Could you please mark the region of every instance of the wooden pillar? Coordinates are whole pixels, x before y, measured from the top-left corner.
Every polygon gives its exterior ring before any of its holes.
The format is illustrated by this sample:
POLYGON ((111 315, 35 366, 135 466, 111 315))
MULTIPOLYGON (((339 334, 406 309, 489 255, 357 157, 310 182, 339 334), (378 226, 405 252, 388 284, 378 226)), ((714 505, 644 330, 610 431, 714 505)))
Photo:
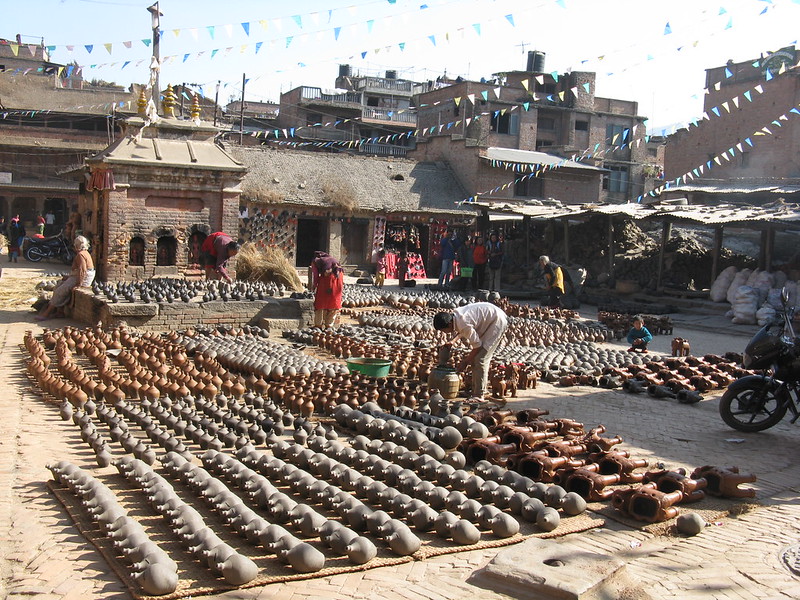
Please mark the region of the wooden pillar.
POLYGON ((665 220, 662 227, 662 236, 661 245, 659 253, 659 258, 657 275, 656 290, 662 290, 662 278, 663 272, 665 251, 667 243, 671 234, 672 222, 665 220))
POLYGON ((608 260, 609 258, 608 269, 609 274, 613 279, 614 273, 614 240, 613 217, 612 215, 608 215, 608 233, 607 237, 608 241, 608 260))
POLYGON ((765 229, 761 231, 760 242, 759 255, 759 259, 758 268, 764 270, 769 268, 768 254, 769 242, 769 229, 765 229))
POLYGON ((718 225, 714 230, 714 236, 712 252, 712 263, 710 283, 713 283, 716 279, 719 273, 719 264, 723 238, 724 232, 724 226, 718 225))
POLYGON ((564 217, 563 220, 564 251, 564 264, 570 264, 570 249, 569 226, 569 221, 568 217, 564 217))
POLYGON ((767 234, 767 241, 765 251, 765 269, 772 272, 772 266, 774 255, 775 233, 775 228, 769 227, 766 232, 767 234))
POLYGON ((530 265, 534 262, 530 255, 530 216, 523 216, 523 230, 525 238, 525 250, 526 264, 530 265))

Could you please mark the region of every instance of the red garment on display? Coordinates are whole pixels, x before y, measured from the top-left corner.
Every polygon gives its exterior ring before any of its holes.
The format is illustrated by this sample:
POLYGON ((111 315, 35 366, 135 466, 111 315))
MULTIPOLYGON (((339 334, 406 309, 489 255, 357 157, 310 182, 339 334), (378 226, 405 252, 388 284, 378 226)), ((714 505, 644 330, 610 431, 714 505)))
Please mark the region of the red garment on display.
MULTIPOLYGON (((422 279, 427 277, 424 264, 420 255, 415 253, 407 253, 408 264, 408 268, 405 279, 422 279)), ((386 263, 386 278, 391 279, 398 279, 398 274, 397 264, 399 259, 399 254, 390 252, 385 253, 386 263)))
POLYGON ((314 306, 315 310, 336 310, 341 309, 342 305, 343 283, 343 274, 340 270, 337 274, 320 274, 318 280, 315 293, 314 306))

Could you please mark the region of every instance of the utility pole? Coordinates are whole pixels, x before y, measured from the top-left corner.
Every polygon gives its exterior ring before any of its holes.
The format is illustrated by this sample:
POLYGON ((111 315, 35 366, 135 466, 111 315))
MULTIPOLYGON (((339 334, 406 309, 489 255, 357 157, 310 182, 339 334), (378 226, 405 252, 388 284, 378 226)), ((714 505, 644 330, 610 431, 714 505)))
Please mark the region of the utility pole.
POLYGON ((163 16, 159 9, 159 3, 158 1, 146 9, 151 13, 152 31, 153 56, 155 64, 155 71, 153 76, 152 99, 155 105, 156 113, 158 113, 160 108, 160 85, 159 81, 160 69, 160 16, 163 16))
POLYGON ((214 105, 214 119, 213 123, 215 127, 217 126, 218 104, 219 93, 220 85, 220 80, 218 80, 216 87, 216 91, 214 105))
POLYGON ((243 135, 244 113, 244 104, 245 92, 246 76, 243 72, 242 87, 242 91, 240 111, 240 145, 244 144, 243 143, 243 135))

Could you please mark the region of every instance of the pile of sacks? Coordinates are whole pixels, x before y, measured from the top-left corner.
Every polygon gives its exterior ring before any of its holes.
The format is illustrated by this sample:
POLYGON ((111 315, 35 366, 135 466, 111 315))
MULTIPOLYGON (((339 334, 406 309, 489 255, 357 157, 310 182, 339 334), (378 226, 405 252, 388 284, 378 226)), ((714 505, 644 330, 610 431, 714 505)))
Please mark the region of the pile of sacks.
POLYGON ((788 307, 797 306, 797 282, 789 280, 783 271, 770 272, 763 270, 746 268, 739 271, 735 266, 730 266, 721 272, 712 285, 710 291, 710 300, 717 302, 729 301, 733 307, 726 316, 732 317, 732 322, 742 324, 758 324, 762 326, 774 317, 777 311, 783 310, 781 299, 781 289, 785 287, 789 295, 788 307))

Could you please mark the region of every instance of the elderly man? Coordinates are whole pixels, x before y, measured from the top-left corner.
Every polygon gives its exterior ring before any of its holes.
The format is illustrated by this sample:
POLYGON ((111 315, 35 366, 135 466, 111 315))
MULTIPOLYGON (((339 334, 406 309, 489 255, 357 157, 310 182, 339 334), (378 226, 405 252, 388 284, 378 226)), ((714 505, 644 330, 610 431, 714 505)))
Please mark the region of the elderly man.
POLYGON ((560 266, 552 262, 548 256, 543 255, 539 257, 539 264, 545 277, 546 287, 549 295, 548 304, 549 308, 561 308, 562 304, 561 299, 565 293, 563 272, 560 266))
POLYGON ((459 372, 471 363, 473 368, 472 397, 469 401, 483 400, 486 391, 489 368, 494 351, 498 346, 508 326, 508 320, 504 311, 495 305, 487 302, 479 302, 466 305, 451 312, 441 312, 436 314, 433 321, 434 328, 443 332, 456 334, 446 345, 450 345, 460 337, 465 339, 469 344, 471 349, 456 367, 459 372))

